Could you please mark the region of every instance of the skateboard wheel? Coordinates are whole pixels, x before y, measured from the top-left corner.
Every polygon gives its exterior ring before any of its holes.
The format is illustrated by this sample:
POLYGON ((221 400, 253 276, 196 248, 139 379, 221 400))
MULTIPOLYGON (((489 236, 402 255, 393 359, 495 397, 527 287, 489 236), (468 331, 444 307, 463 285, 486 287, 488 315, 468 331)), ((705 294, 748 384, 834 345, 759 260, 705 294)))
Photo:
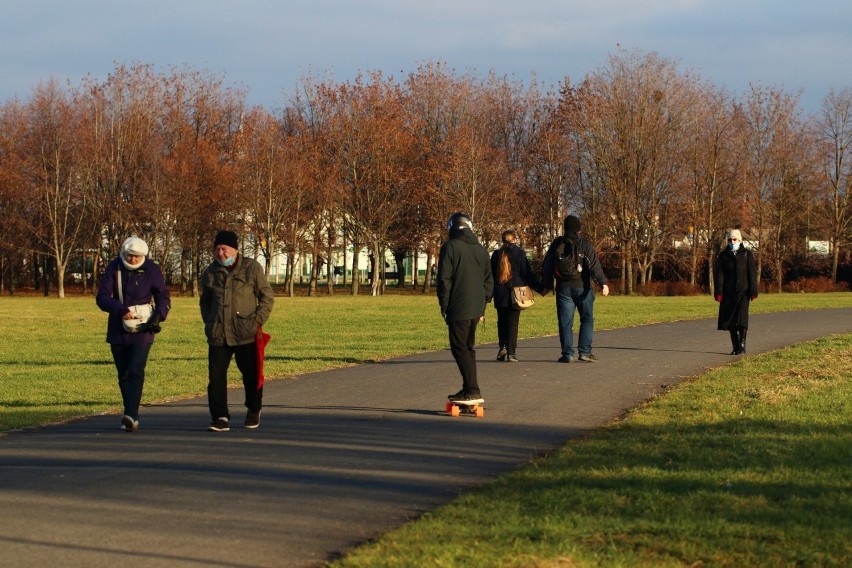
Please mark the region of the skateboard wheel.
POLYGON ((445 408, 447 413, 451 413, 453 406, 454 405, 450 402, 447 402, 445 408))
POLYGON ((482 407, 476 407, 475 412, 476 416, 479 418, 484 418, 484 413, 485 415, 484 408, 482 407))
POLYGON ((460 407, 459 407, 455 405, 451 405, 451 407, 450 412, 451 416, 456 417, 460 416, 460 407))

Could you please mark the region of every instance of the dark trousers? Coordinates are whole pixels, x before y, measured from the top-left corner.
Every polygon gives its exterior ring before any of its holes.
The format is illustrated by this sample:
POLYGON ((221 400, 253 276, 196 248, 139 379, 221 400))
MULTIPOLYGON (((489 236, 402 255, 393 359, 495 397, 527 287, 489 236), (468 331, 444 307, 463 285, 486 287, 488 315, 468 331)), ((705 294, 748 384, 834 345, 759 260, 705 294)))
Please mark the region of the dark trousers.
POLYGON ((448 322, 449 338, 451 352, 457 364, 463 380, 463 390, 472 395, 481 395, 477 379, 477 370, 475 348, 475 334, 479 318, 475 319, 448 322))
POLYGON ((230 418, 227 390, 227 373, 232 357, 236 360, 236 365, 241 373, 245 392, 245 405, 249 411, 256 412, 262 409, 262 389, 257 389, 258 379, 256 352, 256 343, 236 346, 208 346, 208 404, 213 421, 219 418, 230 418))
POLYGON ((117 372, 119 388, 123 399, 124 414, 137 421, 139 417, 139 410, 143 389, 147 360, 152 344, 133 344, 127 345, 111 344, 111 350, 117 372))
POLYGON ((511 307, 497 307, 497 326, 499 347, 507 349, 507 355, 515 355, 516 353, 519 322, 521 311, 511 307))

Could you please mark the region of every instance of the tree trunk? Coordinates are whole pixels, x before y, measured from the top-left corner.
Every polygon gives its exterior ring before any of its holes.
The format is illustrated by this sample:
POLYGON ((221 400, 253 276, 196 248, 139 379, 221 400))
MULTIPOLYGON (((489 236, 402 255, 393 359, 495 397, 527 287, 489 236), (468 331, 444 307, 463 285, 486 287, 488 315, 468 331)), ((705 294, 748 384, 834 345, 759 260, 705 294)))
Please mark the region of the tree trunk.
POLYGON ((359 282, 359 257, 362 246, 360 243, 353 242, 353 252, 352 271, 351 294, 354 296, 358 294, 359 282))
POLYGON ((383 255, 381 255, 378 241, 373 242, 373 260, 371 284, 371 296, 376 296, 380 295, 380 283, 383 279, 384 271, 384 266, 383 255))

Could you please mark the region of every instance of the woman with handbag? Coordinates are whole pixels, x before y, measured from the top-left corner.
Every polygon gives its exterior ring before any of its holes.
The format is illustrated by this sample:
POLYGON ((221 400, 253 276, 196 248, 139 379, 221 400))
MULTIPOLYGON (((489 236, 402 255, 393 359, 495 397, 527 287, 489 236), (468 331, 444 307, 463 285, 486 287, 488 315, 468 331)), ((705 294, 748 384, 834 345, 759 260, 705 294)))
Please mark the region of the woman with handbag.
POLYGON ((517 243, 517 233, 513 230, 507 230, 502 233, 502 246, 491 254, 491 265, 495 280, 493 300, 498 316, 497 323, 499 346, 497 361, 518 362, 516 354, 520 312, 528 306, 523 303, 519 304, 515 299, 522 292, 531 299, 531 289, 542 293, 541 285, 532 270, 525 251, 517 243), (528 289, 524 291, 519 289, 523 287, 528 289))
POLYGON ((156 334, 161 330, 160 323, 165 320, 170 309, 170 295, 159 266, 147 257, 149 251, 148 246, 142 239, 130 237, 123 242, 118 256, 108 264, 102 277, 96 298, 97 307, 109 314, 106 340, 110 345, 118 377, 118 382, 123 401, 124 411, 121 421, 121 429, 126 432, 135 432, 139 426, 139 408, 141 401, 148 355, 156 334))

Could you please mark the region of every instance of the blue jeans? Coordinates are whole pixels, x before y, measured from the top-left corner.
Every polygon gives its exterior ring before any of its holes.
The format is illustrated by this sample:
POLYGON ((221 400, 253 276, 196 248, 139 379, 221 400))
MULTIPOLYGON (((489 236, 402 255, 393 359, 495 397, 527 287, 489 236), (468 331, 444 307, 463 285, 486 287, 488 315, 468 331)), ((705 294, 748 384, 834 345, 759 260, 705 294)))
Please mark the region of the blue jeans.
POLYGON ((136 344, 126 345, 111 344, 111 349, 118 376, 118 382, 123 401, 124 414, 137 421, 139 417, 139 408, 141 401, 145 377, 145 369, 149 352, 152 344, 136 344))
POLYGON ((580 324, 578 339, 578 352, 582 355, 591 354, 594 325, 594 313, 593 308, 595 296, 592 288, 574 288, 557 286, 556 293, 556 301, 558 324, 562 356, 574 357, 573 338, 573 327, 575 307, 579 314, 580 324))

